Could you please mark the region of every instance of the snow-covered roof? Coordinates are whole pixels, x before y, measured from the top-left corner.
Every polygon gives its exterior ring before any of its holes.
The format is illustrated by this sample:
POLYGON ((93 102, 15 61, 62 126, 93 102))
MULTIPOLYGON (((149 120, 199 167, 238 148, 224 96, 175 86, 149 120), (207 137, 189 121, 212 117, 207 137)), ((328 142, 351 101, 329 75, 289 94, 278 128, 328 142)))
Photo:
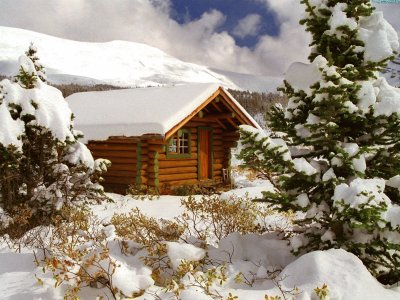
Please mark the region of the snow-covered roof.
MULTIPOLYGON (((66 98, 75 117, 75 128, 83 132, 85 136, 85 140, 102 140, 106 139, 110 136, 140 136, 144 134, 157 134, 164 135, 175 126, 181 122, 195 110, 220 88, 219 85, 212 83, 194 83, 196 84, 179 85, 175 86, 129 89, 113 90, 109 91, 76 93, 66 98)), ((226 92, 227 95, 246 117, 256 126, 259 125, 230 94, 226 92)))

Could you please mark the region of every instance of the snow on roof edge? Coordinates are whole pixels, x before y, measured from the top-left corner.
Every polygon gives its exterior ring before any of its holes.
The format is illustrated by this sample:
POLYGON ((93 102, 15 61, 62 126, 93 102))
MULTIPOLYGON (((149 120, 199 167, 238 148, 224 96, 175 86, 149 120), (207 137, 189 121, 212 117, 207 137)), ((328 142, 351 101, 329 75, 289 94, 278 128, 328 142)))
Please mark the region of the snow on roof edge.
POLYGON ((215 83, 206 84, 191 84, 152 88, 126 89, 96 92, 90 92, 76 93, 66 98, 76 116, 75 127, 85 135, 83 142, 90 140, 105 140, 111 136, 141 136, 145 134, 165 135, 176 126, 183 122, 187 117, 191 115, 214 94, 220 91, 224 92, 238 110, 257 128, 261 128, 259 125, 227 90, 215 83))

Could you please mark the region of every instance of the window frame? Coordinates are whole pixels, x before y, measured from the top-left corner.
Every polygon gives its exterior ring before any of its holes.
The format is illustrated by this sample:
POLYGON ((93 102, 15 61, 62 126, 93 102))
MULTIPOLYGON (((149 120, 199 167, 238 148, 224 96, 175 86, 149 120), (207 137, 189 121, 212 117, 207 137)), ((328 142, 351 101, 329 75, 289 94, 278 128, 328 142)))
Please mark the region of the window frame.
POLYGON ((166 149, 166 158, 191 158, 192 151, 191 146, 191 132, 189 128, 181 128, 172 136, 167 140, 166 149), (180 138, 183 134, 187 134, 188 136, 188 153, 182 153, 170 152, 170 148, 169 150, 171 144, 175 137, 177 140, 177 148, 179 152, 181 148, 180 145, 180 138))

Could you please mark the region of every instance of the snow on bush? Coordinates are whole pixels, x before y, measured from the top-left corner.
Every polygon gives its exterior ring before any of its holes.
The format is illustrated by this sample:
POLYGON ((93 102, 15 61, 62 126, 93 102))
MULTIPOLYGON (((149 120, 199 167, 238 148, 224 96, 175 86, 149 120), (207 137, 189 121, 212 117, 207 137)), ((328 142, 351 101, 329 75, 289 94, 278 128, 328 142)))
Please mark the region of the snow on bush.
POLYGON ((167 254, 171 262, 173 269, 177 269, 182 262, 187 261, 199 261, 205 257, 205 253, 204 249, 199 248, 189 244, 182 244, 174 242, 166 242, 167 248, 167 254))
POLYGON ((32 44, 27 53, 19 58, 19 72, 12 81, 7 79, 0 81, 0 205, 9 215, 19 221, 8 223, 14 228, 8 229, 10 234, 17 236, 23 234, 25 230, 40 224, 45 224, 51 221, 51 216, 57 212, 63 206, 79 200, 87 200, 88 196, 94 199, 104 199, 103 188, 97 183, 101 180, 100 175, 107 163, 103 161, 97 161, 96 166, 103 165, 102 170, 95 168, 95 163, 91 154, 84 144, 78 142, 79 134, 73 130, 72 112, 59 90, 46 84, 44 70, 37 57, 35 48, 32 44))
POLYGON ((380 282, 391 283, 399 282, 400 268, 399 186, 397 180, 400 168, 400 89, 392 87, 378 73, 396 53, 399 43, 396 32, 384 19, 382 13, 373 11, 370 1, 340 1, 302 0, 306 8, 306 18, 301 21, 311 33, 313 38, 309 64, 295 63, 288 70, 282 90, 288 97, 287 108, 274 107, 267 122, 272 131, 269 135, 247 127, 241 127, 241 151, 239 156, 245 166, 257 171, 261 176, 270 180, 274 185, 276 193, 269 191, 264 192, 264 200, 275 205, 281 211, 294 210, 297 216, 295 223, 299 226, 294 234, 288 234, 293 251, 298 254, 315 250, 333 248, 343 248, 357 255, 380 282), (271 142, 278 134, 283 146, 275 147, 271 142), (286 152, 278 149, 291 149, 286 152))

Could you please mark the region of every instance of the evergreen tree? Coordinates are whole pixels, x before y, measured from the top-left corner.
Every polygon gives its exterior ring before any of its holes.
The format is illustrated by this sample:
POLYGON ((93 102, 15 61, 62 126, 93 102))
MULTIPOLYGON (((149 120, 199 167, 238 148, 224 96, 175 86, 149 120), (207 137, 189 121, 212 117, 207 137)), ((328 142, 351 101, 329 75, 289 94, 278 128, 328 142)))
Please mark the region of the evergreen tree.
POLYGON ((47 81, 44 67, 41 65, 39 57, 37 55, 37 50, 36 45, 35 47, 33 43, 31 43, 28 49, 25 53, 26 56, 33 62, 37 76, 41 79, 42 82, 46 82, 47 81))
POLYGON ((274 107, 269 116, 269 126, 273 133, 269 136, 244 126, 241 130, 242 149, 239 156, 246 166, 257 170, 271 180, 276 188, 276 193, 264 193, 264 200, 274 205, 281 211, 293 210, 298 213, 294 235, 289 236, 294 253, 298 254, 315 250, 333 248, 343 248, 357 255, 377 278, 383 283, 395 283, 400 279, 400 90, 392 87, 378 74, 394 56, 399 45, 396 32, 383 18, 382 14, 374 11, 369 0, 301 0, 306 8, 306 17, 301 22, 312 35, 310 65, 295 63, 288 69, 282 90, 290 100, 285 110, 280 106, 274 107))
POLYGON ((20 57, 20 69, 13 82, 7 79, 1 81, 0 99, 0 167, 0 227, 10 235, 19 236, 29 229, 39 225, 49 224, 53 216, 58 213, 61 207, 72 204, 77 201, 86 201, 90 199, 105 199, 104 191, 98 183, 101 179, 100 175, 105 169, 107 162, 100 160, 94 161, 87 147, 77 140, 82 136, 73 129, 72 114, 60 91, 48 85, 42 80, 44 71, 37 62, 36 51, 31 45, 27 53, 30 57, 24 55, 20 57))

